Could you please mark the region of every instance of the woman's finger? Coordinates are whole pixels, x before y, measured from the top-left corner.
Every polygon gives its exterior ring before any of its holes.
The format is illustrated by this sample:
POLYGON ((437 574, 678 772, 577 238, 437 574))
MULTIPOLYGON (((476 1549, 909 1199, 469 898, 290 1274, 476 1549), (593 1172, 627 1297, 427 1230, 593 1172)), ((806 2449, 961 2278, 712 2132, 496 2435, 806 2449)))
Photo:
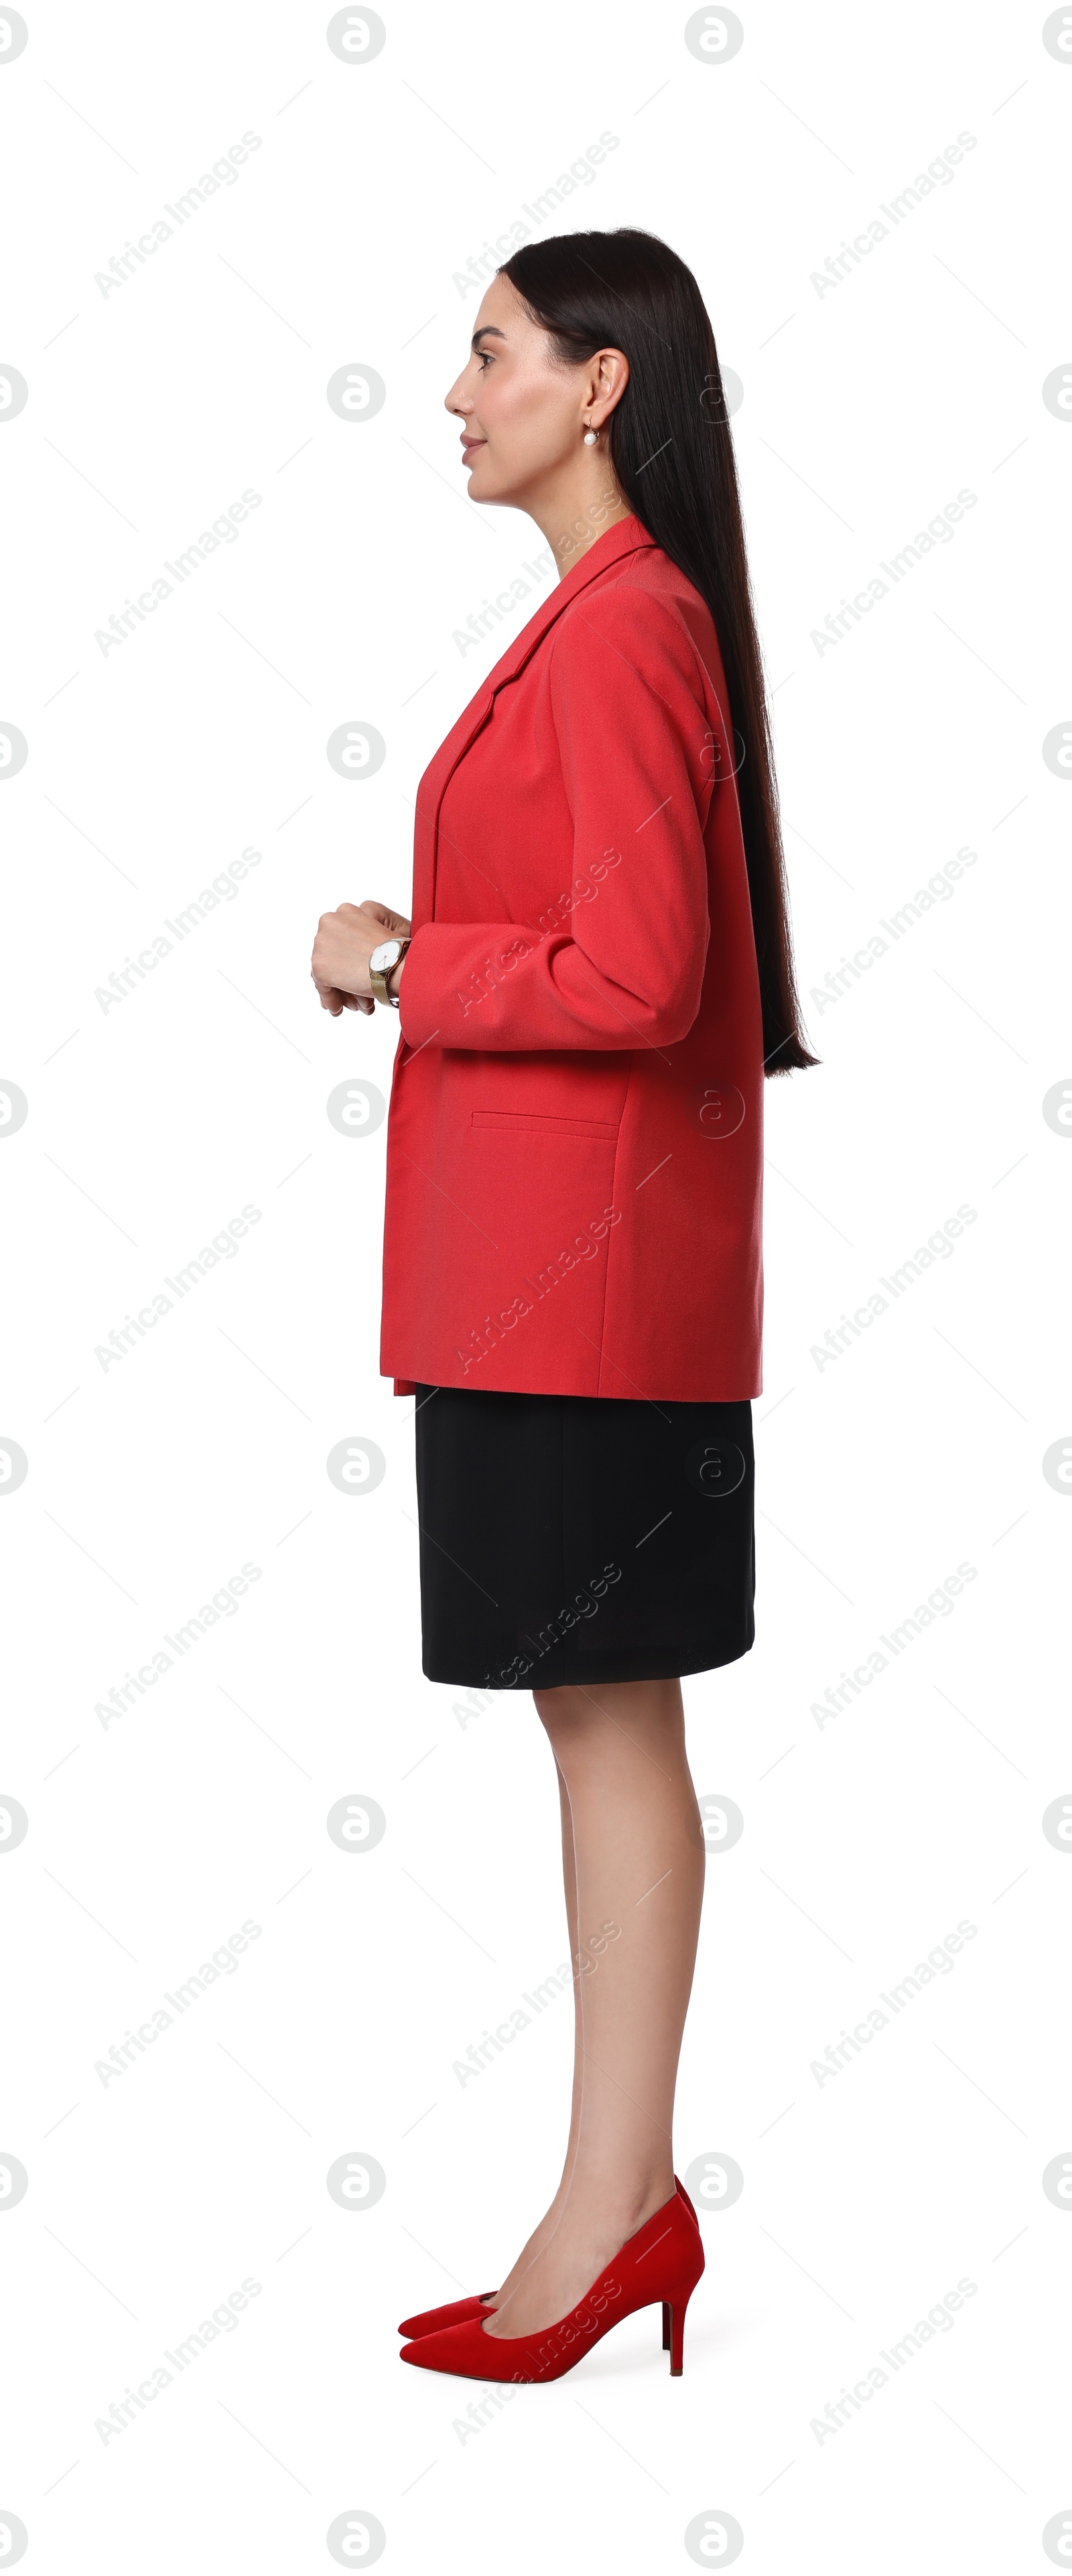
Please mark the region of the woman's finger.
POLYGON ((401 915, 389 907, 373 899, 365 899, 356 909, 367 918, 376 921, 389 931, 400 934, 409 935, 411 931, 411 924, 409 918, 401 915))

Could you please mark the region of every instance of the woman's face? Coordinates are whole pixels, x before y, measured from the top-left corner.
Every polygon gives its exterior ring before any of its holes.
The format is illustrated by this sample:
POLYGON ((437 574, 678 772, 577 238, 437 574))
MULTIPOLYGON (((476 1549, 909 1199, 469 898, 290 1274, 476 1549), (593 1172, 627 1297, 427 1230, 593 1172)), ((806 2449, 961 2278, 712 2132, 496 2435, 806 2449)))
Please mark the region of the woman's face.
POLYGON ((469 472, 469 498, 525 506, 526 497, 553 486, 560 475, 576 465, 589 415, 598 429, 612 407, 608 395, 623 390, 629 367, 620 352, 605 352, 576 366, 555 361, 547 333, 533 320, 511 281, 501 275, 492 282, 479 306, 470 359, 445 399, 446 408, 462 420, 462 462, 469 472))

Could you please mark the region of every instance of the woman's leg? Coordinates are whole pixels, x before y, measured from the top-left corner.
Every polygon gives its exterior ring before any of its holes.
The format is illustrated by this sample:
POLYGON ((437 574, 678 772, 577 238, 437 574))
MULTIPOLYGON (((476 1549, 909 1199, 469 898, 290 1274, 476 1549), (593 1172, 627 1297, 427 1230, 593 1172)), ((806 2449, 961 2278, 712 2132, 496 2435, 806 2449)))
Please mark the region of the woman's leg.
POLYGON ((559 1767, 557 1773, 560 1802, 563 1874, 570 1956, 573 1966, 575 2007, 575 2046, 573 2091, 570 2125, 562 2176, 551 2204, 526 2243, 500 2289, 492 2295, 491 2306, 498 2306, 511 2294, 554 2229, 569 2182, 579 2126, 582 2062, 581 2002, 579 1993, 577 1899, 572 1822, 564 1777, 559 1767))
POLYGON ((680 1683, 663 1680, 537 1691, 534 1695, 564 1786, 571 1824, 576 1890, 577 1951, 596 1962, 577 1976, 578 2060, 575 2074, 573 2148, 552 2213, 509 2277, 485 2331, 506 2337, 537 2331, 571 2311, 620 2247, 673 2193, 672 2112, 680 2043, 693 1975, 704 1875, 704 1844, 697 1802, 686 1759, 680 1683))

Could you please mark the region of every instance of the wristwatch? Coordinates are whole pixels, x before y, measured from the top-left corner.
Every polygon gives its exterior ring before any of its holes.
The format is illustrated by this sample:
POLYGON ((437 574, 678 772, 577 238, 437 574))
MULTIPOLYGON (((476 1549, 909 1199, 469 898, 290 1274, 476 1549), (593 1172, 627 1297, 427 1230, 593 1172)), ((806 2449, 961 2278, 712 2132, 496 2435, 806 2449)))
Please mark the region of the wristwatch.
POLYGON ((393 936, 374 948, 369 958, 369 975, 371 990, 377 1000, 399 1008, 397 997, 387 990, 387 979, 407 953, 412 940, 407 936, 393 936))

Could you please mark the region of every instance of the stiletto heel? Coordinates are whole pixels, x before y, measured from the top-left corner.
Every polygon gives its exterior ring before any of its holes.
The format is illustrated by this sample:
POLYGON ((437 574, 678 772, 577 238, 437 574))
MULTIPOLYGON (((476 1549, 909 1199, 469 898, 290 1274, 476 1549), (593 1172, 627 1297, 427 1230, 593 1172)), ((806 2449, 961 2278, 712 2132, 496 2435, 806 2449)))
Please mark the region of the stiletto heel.
POLYGON ((619 2319, 649 2304, 661 2303, 671 2357, 671 2375, 681 2375, 686 2306, 706 2266, 695 2215, 677 2187, 672 2197, 623 2245, 573 2312, 535 2333, 514 2337, 488 2335, 483 2318, 465 2320, 427 2334, 403 2347, 401 2358, 412 2365, 455 2375, 524 2384, 542 2383, 565 2375, 619 2319))
POLYGON ((683 2344, 685 2317, 688 2301, 687 2296, 671 2309, 671 2332, 669 2338, 664 2337, 664 2342, 668 2343, 671 2355, 670 2376, 681 2376, 683 2372, 683 2344))
POLYGON ((662 2309, 662 2344, 665 2352, 671 2349, 671 2308, 669 2302, 664 2302, 662 2309))

